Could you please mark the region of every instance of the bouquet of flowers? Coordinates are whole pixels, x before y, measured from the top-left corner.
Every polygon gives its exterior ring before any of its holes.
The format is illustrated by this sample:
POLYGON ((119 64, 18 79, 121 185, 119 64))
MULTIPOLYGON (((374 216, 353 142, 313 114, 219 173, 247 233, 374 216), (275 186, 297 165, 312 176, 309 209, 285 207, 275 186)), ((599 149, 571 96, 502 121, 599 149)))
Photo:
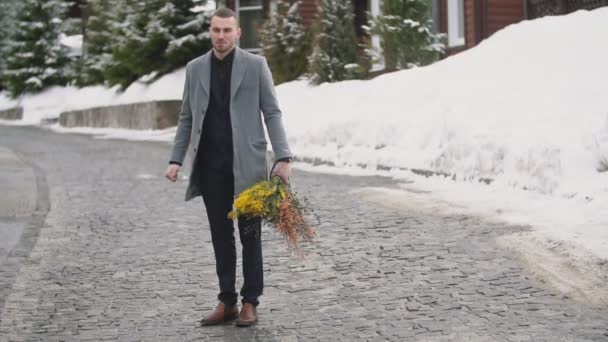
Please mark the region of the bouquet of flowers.
POLYGON ((296 196, 280 177, 276 176, 270 180, 258 182, 238 195, 234 202, 234 209, 228 214, 229 218, 234 219, 240 216, 251 218, 262 217, 260 218, 272 227, 285 238, 287 245, 297 251, 299 251, 299 239, 310 241, 316 236, 315 230, 306 221, 304 216, 308 209, 302 205, 301 201, 296 196))

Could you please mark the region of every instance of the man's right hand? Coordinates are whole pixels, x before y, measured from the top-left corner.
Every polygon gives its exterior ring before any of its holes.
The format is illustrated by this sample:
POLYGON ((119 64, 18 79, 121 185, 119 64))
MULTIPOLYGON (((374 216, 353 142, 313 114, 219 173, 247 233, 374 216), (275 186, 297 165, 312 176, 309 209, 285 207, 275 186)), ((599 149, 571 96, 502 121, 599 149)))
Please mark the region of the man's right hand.
POLYGON ((178 173, 180 169, 180 166, 176 164, 170 164, 165 172, 164 176, 173 182, 177 182, 176 181, 178 177, 178 173))

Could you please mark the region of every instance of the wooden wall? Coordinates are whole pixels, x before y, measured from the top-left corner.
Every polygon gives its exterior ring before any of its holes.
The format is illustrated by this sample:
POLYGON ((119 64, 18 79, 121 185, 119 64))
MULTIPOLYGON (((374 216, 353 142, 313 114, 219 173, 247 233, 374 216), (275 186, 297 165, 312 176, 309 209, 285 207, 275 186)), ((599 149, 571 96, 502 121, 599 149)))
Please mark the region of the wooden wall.
POLYGON ((484 34, 485 39, 497 31, 511 24, 516 23, 525 19, 525 0, 486 0, 487 4, 486 23, 484 34))
MULTIPOLYGON (((526 19, 525 0, 464 0, 464 5, 466 48, 470 48, 480 43, 482 40, 487 38, 497 31, 509 25, 526 19)), ((447 6, 445 9, 447 18, 447 6)))
POLYGON ((464 0, 464 11, 465 47, 469 48, 475 45, 478 39, 477 34, 479 33, 476 29, 480 17, 476 16, 476 12, 478 7, 481 2, 478 0, 464 0))
POLYGON ((318 15, 318 6, 317 0, 301 0, 300 11, 304 25, 307 26, 314 22, 318 15))

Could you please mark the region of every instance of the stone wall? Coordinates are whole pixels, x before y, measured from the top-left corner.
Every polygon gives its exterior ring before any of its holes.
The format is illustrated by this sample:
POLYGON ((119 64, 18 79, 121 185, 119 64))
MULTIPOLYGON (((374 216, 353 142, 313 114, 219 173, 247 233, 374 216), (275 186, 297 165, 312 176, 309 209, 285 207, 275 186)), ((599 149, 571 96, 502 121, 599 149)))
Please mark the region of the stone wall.
POLYGON ((61 113, 59 119, 60 125, 66 127, 85 127, 108 128, 143 129, 161 129, 176 126, 181 106, 181 101, 177 100, 166 100, 164 101, 154 101, 111 106, 99 107, 70 111, 61 113))

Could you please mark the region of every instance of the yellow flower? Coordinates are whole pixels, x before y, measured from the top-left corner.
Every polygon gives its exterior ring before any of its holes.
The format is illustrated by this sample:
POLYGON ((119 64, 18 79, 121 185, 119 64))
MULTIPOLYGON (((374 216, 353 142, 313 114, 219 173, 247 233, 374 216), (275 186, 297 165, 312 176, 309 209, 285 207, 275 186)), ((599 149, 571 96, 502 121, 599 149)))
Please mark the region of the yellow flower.
POLYGON ((255 184, 241 193, 234 201, 234 209, 228 214, 228 218, 235 219, 242 215, 248 217, 259 217, 274 228, 278 232, 284 236, 289 246, 293 247, 297 249, 299 244, 298 239, 312 240, 315 236, 315 231, 304 219, 304 211, 308 209, 303 206, 295 195, 283 182, 279 177, 275 177, 268 181, 262 181, 255 184))
POLYGON ((273 208, 271 206, 277 207, 276 201, 271 201, 270 198, 276 195, 278 189, 282 199, 285 193, 284 186, 277 189, 276 181, 272 181, 263 181, 258 183, 242 192, 236 199, 234 202, 234 210, 229 213, 229 218, 234 219, 241 215, 252 216, 250 217, 260 216, 265 217, 270 214, 273 208))

